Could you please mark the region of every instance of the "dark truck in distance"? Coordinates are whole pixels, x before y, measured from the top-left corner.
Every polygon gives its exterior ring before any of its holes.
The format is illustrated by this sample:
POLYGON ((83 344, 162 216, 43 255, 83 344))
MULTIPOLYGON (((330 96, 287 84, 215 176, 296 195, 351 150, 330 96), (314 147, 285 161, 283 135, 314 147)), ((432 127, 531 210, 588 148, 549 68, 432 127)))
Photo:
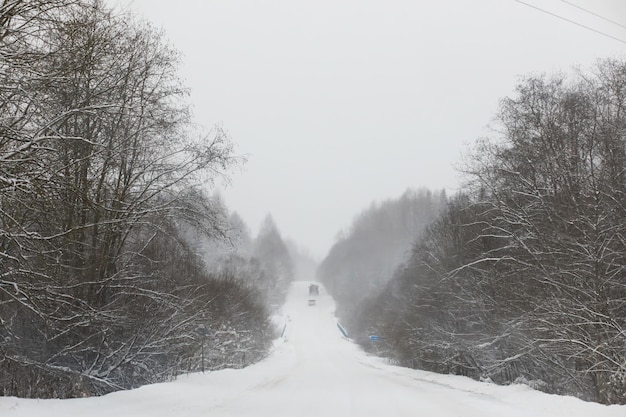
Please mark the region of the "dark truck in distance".
POLYGON ((319 295, 319 286, 315 284, 310 284, 309 287, 309 295, 319 295))
MULTIPOLYGON (((309 287, 309 296, 315 296, 319 295, 319 286, 315 284, 310 284, 309 287)), ((308 305, 311 306, 315 306, 316 304, 316 300, 314 299, 309 299, 308 301, 308 305)))

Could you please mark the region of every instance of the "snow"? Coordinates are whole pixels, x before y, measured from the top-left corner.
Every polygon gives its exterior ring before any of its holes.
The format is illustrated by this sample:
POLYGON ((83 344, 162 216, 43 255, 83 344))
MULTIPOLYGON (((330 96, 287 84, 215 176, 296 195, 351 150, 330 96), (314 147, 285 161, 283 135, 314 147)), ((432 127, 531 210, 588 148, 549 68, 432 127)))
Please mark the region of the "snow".
POLYGON ((132 417, 201 416, 290 416, 408 416, 425 415, 430 417, 449 416, 473 417, 510 416, 626 417, 626 406, 605 406, 581 401, 575 398, 544 394, 521 384, 505 387, 457 376, 435 374, 388 365, 382 359, 368 356, 340 333, 334 315, 334 303, 321 286, 316 306, 308 306, 308 282, 294 282, 284 309, 284 319, 278 321, 283 327, 287 323, 283 337, 276 341, 273 351, 266 359, 245 369, 220 371, 179 377, 175 382, 145 386, 138 389, 113 393, 102 397, 65 400, 37 400, 0 397, 0 417, 45 417, 124 416, 132 417))

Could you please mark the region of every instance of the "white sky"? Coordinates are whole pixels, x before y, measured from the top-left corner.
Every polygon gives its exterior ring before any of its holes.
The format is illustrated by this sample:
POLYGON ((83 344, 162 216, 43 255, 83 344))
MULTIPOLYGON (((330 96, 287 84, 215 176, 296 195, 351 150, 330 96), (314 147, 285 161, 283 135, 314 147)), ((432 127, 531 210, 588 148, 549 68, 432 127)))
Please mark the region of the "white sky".
MULTIPOLYGON (((271 212, 284 237, 293 238, 320 259, 326 254, 339 231, 349 226, 353 217, 375 200, 397 197, 409 187, 445 188, 452 194, 460 182, 454 168, 465 148, 475 139, 484 134, 497 109, 499 99, 512 94, 518 75, 571 69, 572 65, 590 66, 597 58, 610 57, 626 58, 626 30, 572 7, 562 0, 528 0, 524 1, 624 40, 623 44, 511 0, 174 0, 109 0, 111 4, 125 4, 164 30, 173 44, 184 54, 183 78, 191 89, 197 123, 209 127, 219 122, 231 135, 238 153, 249 157, 243 169, 232 172, 232 182, 220 191, 229 208, 238 212, 255 233, 266 214, 271 212)), ((569 0, 574 3, 626 26, 626 3, 622 0, 569 0)))

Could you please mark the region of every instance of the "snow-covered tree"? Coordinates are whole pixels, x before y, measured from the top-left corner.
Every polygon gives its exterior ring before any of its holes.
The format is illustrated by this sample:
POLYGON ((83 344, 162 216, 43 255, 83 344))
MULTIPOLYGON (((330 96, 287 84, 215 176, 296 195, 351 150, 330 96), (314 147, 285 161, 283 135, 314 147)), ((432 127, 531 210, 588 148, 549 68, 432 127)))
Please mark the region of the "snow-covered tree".
POLYGON ((266 281, 264 286, 267 292, 268 298, 273 305, 281 305, 289 285, 293 279, 294 267, 289 251, 271 215, 267 215, 262 224, 259 232, 253 243, 253 254, 254 258, 258 259, 266 273, 265 277, 266 281))
POLYGON ((556 393, 567 393, 605 403, 625 403, 626 373, 626 320, 626 178, 626 122, 624 108, 626 101, 626 62, 606 59, 589 72, 566 75, 529 77, 521 81, 514 97, 503 99, 498 117, 498 137, 478 142, 467 166, 468 185, 463 193, 453 198, 446 212, 433 224, 415 246, 409 261, 383 293, 361 311, 364 329, 373 328, 387 336, 387 352, 402 363, 442 372, 461 373, 478 378, 487 377, 504 384, 518 379, 541 381, 542 388, 556 393))
POLYGON ((338 301, 339 312, 347 323, 356 318, 355 310, 360 302, 383 288, 393 275, 395 270, 408 256, 412 244, 421 234, 424 229, 435 217, 441 209, 441 202, 445 200, 445 192, 435 192, 425 189, 408 190, 398 198, 372 204, 355 218, 349 230, 333 246, 317 270, 317 276, 338 301))
MULTIPOLYGON (((207 272, 192 242, 188 242, 189 229, 209 240, 226 237, 224 208, 205 195, 206 184, 224 173, 235 160, 228 136, 219 127, 206 134, 198 134, 191 123, 185 89, 177 76, 178 56, 156 29, 127 15, 117 17, 101 0, 47 1, 14 0, 0 2, 0 338, 0 389, 5 395, 57 397, 96 394, 164 379, 197 367, 204 342, 197 331, 201 326, 230 339, 228 346, 254 346, 260 351, 271 336, 266 310, 257 294, 231 280, 218 279, 207 272)), ((260 356, 249 354, 239 365, 260 356)))

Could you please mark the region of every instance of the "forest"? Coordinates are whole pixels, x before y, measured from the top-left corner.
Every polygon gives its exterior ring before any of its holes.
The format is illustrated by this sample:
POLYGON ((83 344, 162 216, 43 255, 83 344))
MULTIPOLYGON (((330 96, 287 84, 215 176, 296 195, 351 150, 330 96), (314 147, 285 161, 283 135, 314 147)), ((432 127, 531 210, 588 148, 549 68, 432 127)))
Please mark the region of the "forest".
POLYGON ((17 0, 0 2, 0 396, 59 398, 90 396, 171 379, 180 374, 229 367, 242 367, 265 356, 276 333, 269 318, 284 297, 293 273, 291 255, 270 216, 254 240, 237 214, 229 211, 207 186, 228 175, 229 169, 241 163, 228 134, 218 126, 207 131, 194 125, 186 89, 178 75, 179 55, 159 31, 129 15, 115 13, 100 0, 17 0))
MULTIPOLYGON (((403 261, 397 264, 391 278, 370 263, 375 259, 391 259, 378 244, 380 233, 360 233, 376 227, 386 215, 399 223, 403 218, 394 206, 380 206, 381 213, 371 210, 357 218, 351 235, 337 242, 317 272, 339 302, 339 313, 351 336, 366 349, 403 366, 460 375, 501 384, 524 383, 549 393, 566 394, 607 404, 626 402, 626 62, 607 58, 590 69, 552 75, 532 75, 521 78, 512 96, 502 99, 490 137, 477 140, 463 162, 464 187, 437 210, 416 210, 414 221, 425 222, 436 215, 422 231, 412 230, 414 238, 403 261), (378 275, 370 278, 362 269, 378 275), (364 254, 352 256, 363 248, 364 254)), ((382 226, 392 234, 393 226, 382 226)))
MULTIPOLYGON (((292 241, 284 239, 270 214, 253 237, 243 219, 223 203, 214 186, 243 163, 226 128, 196 126, 187 88, 180 76, 181 56, 160 30, 128 13, 115 11, 101 0, 0 0, 0 395, 33 398, 65 398, 93 396, 176 378, 180 374, 246 366, 266 357, 277 334, 271 318, 280 310, 293 277, 310 278, 315 262, 292 241)), ((526 384, 538 390, 609 404, 626 404, 626 60, 604 59, 591 68, 521 77, 511 95, 501 100, 488 136, 476 140, 460 165, 464 184, 451 196, 445 191, 411 187, 399 197, 371 204, 343 231, 317 269, 317 277, 337 301, 337 315, 351 337, 367 351, 402 366, 464 376, 499 384, 526 384)))
POLYGON ((391 279, 396 268, 406 257, 412 243, 436 217, 446 204, 446 191, 434 192, 424 188, 417 190, 408 189, 400 198, 376 202, 356 216, 350 228, 342 234, 318 267, 317 277, 333 295, 338 304, 337 315, 347 321, 355 314, 359 305, 369 296, 380 291, 391 279))

